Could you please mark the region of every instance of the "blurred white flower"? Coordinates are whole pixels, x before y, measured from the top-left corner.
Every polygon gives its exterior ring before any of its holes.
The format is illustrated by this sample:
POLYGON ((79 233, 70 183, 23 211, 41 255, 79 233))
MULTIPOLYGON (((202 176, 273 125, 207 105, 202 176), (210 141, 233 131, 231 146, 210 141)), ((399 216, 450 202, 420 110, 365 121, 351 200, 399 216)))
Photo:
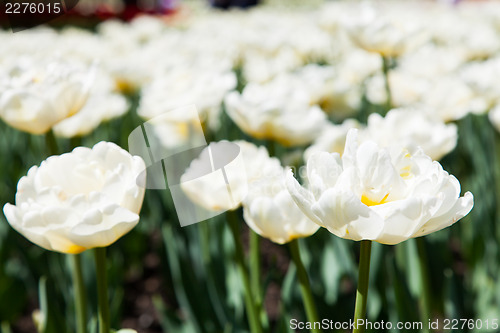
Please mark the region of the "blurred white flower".
POLYGON ((258 146, 252 143, 243 140, 233 141, 239 145, 242 151, 246 174, 248 183, 267 178, 272 178, 281 174, 282 172, 282 168, 279 160, 275 157, 270 157, 267 149, 263 146, 258 146))
POLYGON ((457 128, 455 124, 446 124, 429 113, 417 108, 407 108, 405 109, 394 109, 389 111, 385 117, 374 113, 369 116, 366 129, 362 130, 360 134, 367 139, 375 141, 379 146, 384 147, 393 145, 411 150, 414 147, 421 147, 424 153, 429 156, 434 160, 439 160, 455 148, 457 141, 457 128))
POLYGON ((237 40, 240 44, 242 70, 243 76, 247 82, 264 83, 271 80, 277 76, 294 70, 308 63, 327 59, 334 48, 331 37, 317 25, 315 21, 311 19, 313 14, 306 15, 290 12, 280 12, 278 16, 273 10, 254 10, 252 14, 245 15, 237 24, 244 29, 233 29, 237 34, 237 40))
POLYGON ((438 46, 428 43, 414 51, 403 55, 398 61, 398 65, 394 71, 400 70, 418 77, 433 79, 441 75, 446 75, 458 69, 463 65, 466 60, 466 56, 464 51, 456 45, 446 46, 438 46))
POLYGON ((141 15, 136 17, 128 23, 117 20, 106 20, 98 25, 98 31, 105 39, 114 40, 118 39, 124 41, 133 42, 138 44, 145 43, 150 40, 161 35, 168 27, 165 21, 159 17, 150 15, 141 15))
POLYGON ((291 48, 277 48, 279 49, 272 54, 268 54, 260 52, 254 49, 249 49, 244 52, 242 73, 247 82, 258 83, 264 83, 274 78, 274 77, 292 70, 299 67, 302 63, 300 57, 291 48))
POLYGON ((422 96, 421 103, 430 110, 434 110, 437 116, 446 122, 460 119, 470 113, 483 113, 487 111, 488 107, 483 99, 476 95, 472 89, 456 75, 442 76, 438 80, 431 81, 426 92, 422 96))
POLYGON ((352 128, 361 128, 362 126, 357 120, 351 119, 346 119, 342 124, 338 125, 331 124, 327 125, 319 137, 315 140, 313 144, 307 148, 304 152, 304 159, 307 163, 307 161, 314 153, 319 152, 327 152, 331 153, 335 152, 341 154, 342 156, 345 145, 346 138, 348 131, 352 128))
POLYGON ((198 112, 194 105, 189 105, 187 106, 177 108, 164 113, 149 120, 148 123, 152 125, 155 136, 158 139, 161 146, 170 150, 175 151, 181 147, 196 147, 202 139, 204 143, 205 141, 204 133, 198 112))
POLYGON ((101 123, 122 116, 128 110, 129 104, 126 99, 122 95, 114 93, 107 94, 91 95, 80 111, 71 117, 64 119, 53 127, 55 136, 70 138, 70 137, 81 136, 88 134, 98 127, 101 123))
POLYGON ((324 111, 341 120, 348 116, 354 114, 360 109, 364 90, 365 81, 381 69, 382 63, 380 56, 376 54, 370 53, 358 48, 346 47, 345 51, 338 63, 333 66, 334 72, 332 79, 327 82, 326 95, 321 102, 321 106, 324 111))
POLYGON ((343 155, 326 153, 316 153, 307 161, 307 178, 309 189, 304 188, 296 181, 291 172, 287 175, 287 187, 295 202, 310 219, 339 237, 354 240, 371 240, 386 244, 396 244, 411 238, 426 235, 450 226, 469 213, 473 206, 473 195, 469 192, 460 198, 460 185, 457 179, 442 169, 441 165, 424 154, 421 150, 411 151, 394 147, 390 148, 380 148, 372 141, 365 141, 358 146, 357 129, 352 129, 348 135, 343 155))
POLYGON ((46 60, 35 57, 29 58, 19 59, 8 66, 4 66, 0 72, 0 117, 8 124, 14 128, 34 134, 43 134, 50 130, 56 123, 77 113, 85 103, 93 77, 92 73, 89 73, 89 68, 79 63, 73 63, 58 59, 46 60))
POLYGON ((456 124, 446 124, 428 111, 414 107, 389 110, 385 117, 375 113, 369 115, 367 125, 363 126, 353 119, 348 119, 340 125, 328 125, 311 146, 304 151, 304 158, 306 162, 315 152, 325 152, 343 154, 348 131, 353 128, 359 129, 358 134, 359 143, 370 139, 382 147, 393 146, 413 150, 417 147, 421 147, 424 153, 428 155, 434 160, 438 160, 455 148, 458 136, 456 124))
POLYGON ((498 83, 498 77, 500 77, 500 57, 496 57, 480 62, 470 62, 466 64, 460 69, 459 74, 460 79, 469 87, 474 94, 477 104, 483 105, 483 110, 479 109, 478 112, 486 112, 493 106, 500 102, 500 86, 498 83))
POLYGON ((54 135, 62 137, 68 137, 83 136, 89 133, 98 127, 101 123, 121 116, 127 112, 129 104, 126 98, 122 95, 115 92, 115 84, 113 79, 108 75, 101 71, 96 71, 94 80, 86 101, 83 105, 79 112, 74 115, 64 119, 53 126, 54 135))
POLYGON ((210 211, 220 211, 237 209, 248 192, 248 184, 258 180, 274 176, 282 172, 279 160, 269 157, 266 147, 259 147, 244 141, 233 142, 239 146, 241 160, 232 156, 230 147, 233 143, 226 141, 212 143, 202 151, 197 159, 193 160, 180 179, 182 189, 189 199, 198 205, 210 211))
POLYGON ((403 9, 396 7, 384 13, 366 5, 362 5, 359 11, 355 13, 355 16, 345 20, 345 26, 349 35, 355 44, 367 51, 377 53, 385 57, 396 57, 400 56, 410 49, 415 47, 425 41, 426 37, 425 32, 425 27, 419 19, 420 17, 417 12, 412 11, 412 15, 407 15, 408 8, 403 9))
POLYGON ((285 186, 284 169, 281 173, 275 176, 258 180, 250 184, 248 194, 243 203, 243 212, 244 220, 250 228, 260 235, 278 244, 283 244, 297 238, 310 236, 318 230, 319 226, 311 221, 297 206, 290 195, 285 186))
POLYGON ((471 7, 460 5, 457 11, 446 10, 428 11, 428 20, 434 24, 428 24, 428 28, 431 32, 432 38, 436 44, 450 46, 461 49, 461 52, 464 52, 467 59, 472 60, 485 59, 497 53, 500 49, 500 42, 498 38, 498 33, 495 29, 494 25, 486 19, 484 13, 476 13, 476 15, 469 15, 471 7))
POLYGON ((235 73, 228 71, 222 72, 185 67, 186 68, 177 69, 158 74, 149 85, 143 87, 141 99, 137 112, 143 118, 150 119, 161 114, 185 105, 195 104, 200 113, 200 117, 202 121, 207 123, 213 128, 218 128, 218 120, 224 95, 229 91, 235 88, 237 83, 235 73))
POLYGON ((91 248, 108 246, 130 231, 139 221, 139 212, 142 205, 145 189, 137 185, 137 177, 145 177, 145 163, 140 157, 132 156, 126 151, 111 142, 100 142, 92 148, 80 147, 76 148, 70 153, 50 157, 38 166, 33 166, 18 184, 15 205, 7 203, 4 207, 4 213, 10 225, 29 240, 45 249, 65 253, 79 253, 91 248))
MULTIPOLYGON (((391 94, 391 101, 393 105, 399 107, 411 106, 422 102, 425 92, 426 94, 432 85, 429 79, 420 77, 403 70, 399 67, 388 72, 389 83, 391 94)), ((387 96, 384 77, 382 73, 380 73, 366 80, 366 98, 372 103, 382 105, 387 102, 387 96)))
POLYGON ((316 138, 327 123, 326 116, 318 106, 311 106, 309 93, 301 89, 295 89, 282 81, 274 81, 266 85, 260 85, 251 83, 246 86, 242 93, 232 92, 226 96, 225 103, 227 113, 242 131, 256 138, 275 140, 286 146, 291 146, 307 144, 316 138))

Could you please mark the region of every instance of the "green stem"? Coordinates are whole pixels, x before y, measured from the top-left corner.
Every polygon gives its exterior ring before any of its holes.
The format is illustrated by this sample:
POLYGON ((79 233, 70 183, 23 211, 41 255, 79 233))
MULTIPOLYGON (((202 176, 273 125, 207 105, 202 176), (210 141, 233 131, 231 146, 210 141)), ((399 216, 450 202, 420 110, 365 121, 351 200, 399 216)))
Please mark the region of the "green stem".
MULTIPOLYGON (((300 287, 308 321, 312 323, 319 322, 319 318, 316 309, 312 293, 311 291, 309 279, 301 258, 298 240, 295 239, 290 242, 289 246, 292 258, 297 270, 297 274, 300 285, 300 287)), ((310 330, 313 332, 322 332, 318 329, 314 328, 310 330)), ((315 327, 314 323, 312 326, 315 327)))
POLYGON ((245 304, 251 332, 254 333, 262 333, 263 331, 258 316, 258 312, 254 300, 247 269, 245 262, 244 253, 239 231, 239 220, 235 211, 226 212, 228 221, 233 237, 235 245, 235 253, 237 266, 245 289, 244 294, 245 304))
POLYGON ((255 300, 256 306, 260 319, 260 320, 264 327, 268 327, 268 321, 266 313, 263 307, 263 295, 261 287, 261 283, 260 279, 261 275, 260 263, 261 265, 260 256, 260 236, 252 230, 249 230, 250 265, 250 280, 251 286, 255 300))
MULTIPOLYGON (((494 174, 496 190, 496 198, 497 206, 500 205, 500 142, 498 132, 497 132, 493 134, 493 145, 495 150, 494 153, 494 162, 496 167, 493 169, 494 174)), ((496 212, 498 217, 500 212, 498 209, 496 212)), ((498 230, 500 233, 500 227, 498 230)))
POLYGON ((250 275, 251 285, 253 290, 256 297, 260 298, 260 253, 259 249, 260 245, 260 236, 252 230, 249 230, 250 236, 249 234, 250 260, 250 275))
POLYGON ((98 309, 99 329, 99 333, 109 333, 110 329, 109 309, 108 300, 107 282, 106 251, 105 246, 100 248, 94 248, 94 254, 96 269, 97 286, 98 298, 98 309))
POLYGON ((70 137, 70 148, 71 150, 77 147, 82 146, 82 137, 80 136, 70 137))
POLYGON ((10 333, 12 332, 11 329, 9 322, 5 321, 2 321, 1 324, 1 332, 4 333, 10 333))
MULTIPOLYGON (((427 252, 425 246, 425 241, 423 237, 418 237, 416 240, 418 255, 419 266, 421 281, 421 297, 419 301, 420 313, 422 323, 427 323, 430 318, 431 320, 431 313, 432 301, 431 294, 429 277, 428 264, 427 252)), ((428 332, 426 325, 424 325, 424 332, 428 332)))
POLYGON ((211 257, 210 244, 211 236, 208 223, 199 223, 200 243, 201 243, 202 255, 206 275, 207 283, 207 292, 215 313, 219 321, 222 323, 228 322, 224 309, 221 305, 222 303, 217 292, 217 289, 215 285, 214 278, 218 277, 213 272, 213 266, 211 257))
POLYGON ((45 135, 45 142, 48 154, 51 156, 53 155, 57 155, 58 153, 58 147, 56 139, 52 130, 49 130, 45 135))
POLYGON ((275 157, 276 155, 276 144, 275 142, 271 140, 267 140, 266 145, 267 150, 270 157, 275 157))
POLYGON ((86 333, 87 331, 86 295, 85 286, 83 280, 81 264, 81 254, 70 254, 72 276, 74 292, 74 296, 75 308, 77 333, 86 333))
POLYGON ((392 97, 389 80, 390 61, 390 57, 382 56, 382 61, 384 77, 386 94, 387 95, 386 106, 386 114, 392 107, 392 97))
POLYGON ((368 289, 370 264, 371 248, 372 242, 368 240, 361 241, 360 252, 359 268, 358 279, 358 284, 356 298, 354 320, 355 325, 354 328, 353 333, 361 333, 365 331, 365 325, 364 325, 366 314, 366 309, 368 289), (358 320, 359 322, 362 325, 358 325, 358 320))

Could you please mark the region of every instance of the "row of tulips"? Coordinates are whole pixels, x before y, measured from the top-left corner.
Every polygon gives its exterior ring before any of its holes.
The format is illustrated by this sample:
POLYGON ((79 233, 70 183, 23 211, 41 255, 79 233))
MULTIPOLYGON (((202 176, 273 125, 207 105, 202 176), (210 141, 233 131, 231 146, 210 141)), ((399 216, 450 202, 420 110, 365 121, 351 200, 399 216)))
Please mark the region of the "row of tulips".
MULTIPOLYGON (((301 187, 290 173, 285 177, 278 160, 268 156, 267 152, 245 142, 240 143, 245 157, 253 162, 244 164, 250 173, 248 177, 250 190, 244 201, 244 219, 255 232, 280 244, 292 241, 292 254, 298 269, 308 318, 315 323, 318 319, 308 282, 295 238, 311 236, 321 226, 343 239, 362 240, 358 294, 355 320, 365 317, 371 241, 394 244, 440 230, 456 222, 472 210, 473 200, 470 191, 460 198, 460 183, 421 150, 410 151, 396 147, 380 148, 370 139, 358 144, 357 130, 353 129, 348 134, 343 155, 322 152, 311 155, 307 163, 307 188, 301 187), (249 159, 252 153, 261 155, 261 163, 255 163, 255 156, 249 159), (251 177, 265 169, 261 177, 251 177)), ((85 294, 78 253, 94 248, 99 299, 100 332, 109 332, 109 313, 107 301, 105 248, 132 229, 138 222, 145 190, 136 184, 145 182, 138 179, 146 167, 141 157, 133 157, 115 144, 102 142, 91 148, 76 148, 70 153, 50 157, 38 167, 34 167, 19 181, 15 205, 5 204, 4 212, 10 225, 34 243, 46 249, 72 255, 73 260, 76 309, 78 317, 78 332, 86 332, 85 303, 85 294)), ((252 331, 262 331, 259 315, 262 304, 255 304, 239 238, 237 220, 228 213, 236 245, 237 259, 245 286, 246 306, 252 331)), ((190 182, 198 191, 186 192, 209 197, 214 195, 214 187, 190 182)), ((219 208, 228 203, 217 197, 210 200, 197 200, 202 205, 215 204, 219 208)))

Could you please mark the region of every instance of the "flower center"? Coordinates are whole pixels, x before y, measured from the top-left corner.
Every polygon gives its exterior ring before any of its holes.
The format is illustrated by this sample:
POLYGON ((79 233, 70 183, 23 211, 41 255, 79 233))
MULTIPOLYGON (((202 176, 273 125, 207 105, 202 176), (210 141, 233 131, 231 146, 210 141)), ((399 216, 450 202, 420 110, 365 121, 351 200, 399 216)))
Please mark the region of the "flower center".
POLYGON ((379 205, 386 203, 389 193, 388 193, 379 201, 374 201, 369 198, 364 194, 361 197, 361 202, 366 205, 368 206, 372 206, 379 205))

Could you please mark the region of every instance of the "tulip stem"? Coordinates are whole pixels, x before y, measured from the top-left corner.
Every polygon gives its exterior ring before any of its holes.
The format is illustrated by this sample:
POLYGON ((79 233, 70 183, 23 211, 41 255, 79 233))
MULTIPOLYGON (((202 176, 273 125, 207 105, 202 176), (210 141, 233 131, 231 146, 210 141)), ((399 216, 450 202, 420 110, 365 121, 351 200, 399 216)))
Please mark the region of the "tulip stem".
POLYGON ((10 325, 8 321, 2 321, 0 326, 1 330, 2 333, 12 333, 12 331, 10 325))
POLYGON ((382 56, 382 66, 384 76, 385 88, 387 97, 386 102, 386 114, 392 107, 392 97, 389 80, 390 60, 390 58, 386 56, 382 56))
MULTIPOLYGON (((425 247, 425 241, 423 237, 416 238, 416 240, 420 272, 422 291, 421 289, 422 296, 419 301, 421 321, 425 323, 431 318, 431 308, 432 304, 431 299, 431 294, 429 278, 428 263, 427 253, 425 247)), ((429 330, 424 326, 424 332, 428 332, 429 330)))
POLYGON ((82 137, 80 136, 75 136, 70 138, 70 148, 71 150, 82 145, 82 137))
POLYGON ((228 223, 230 227, 234 241, 236 262, 244 287, 244 296, 246 309, 251 332, 254 333, 263 333, 262 328, 259 320, 257 308, 254 300, 247 268, 245 264, 245 260, 242 242, 241 242, 239 230, 239 220, 235 211, 230 211, 226 213, 227 215, 228 223))
POLYGON ((318 329, 316 329, 315 323, 320 323, 319 319, 311 290, 310 285, 309 279, 301 258, 300 253, 299 243, 297 239, 293 239, 289 244, 289 248, 291 253, 292 259, 295 265, 297 270, 297 274, 299 282, 305 309, 306 311, 307 320, 312 323, 313 328, 310 330, 313 332, 322 332, 318 329))
POLYGON ((354 326, 353 333, 361 333, 365 331, 365 322, 367 299, 369 279, 371 248, 372 242, 369 240, 361 240, 360 253, 359 268, 358 277, 358 285, 357 289, 356 298, 354 320, 354 326))
POLYGON ((97 284, 98 300, 98 309, 99 329, 99 333, 109 333, 110 329, 110 320, 108 300, 107 279, 106 254, 106 250, 107 249, 104 247, 94 249, 94 254, 96 269, 97 284))
POLYGON ((266 146, 268 153, 270 157, 275 157, 275 142, 271 140, 268 140, 266 146))
POLYGON ((266 314, 263 308, 263 296, 261 288, 261 274, 260 263, 261 265, 260 256, 260 236, 252 230, 249 230, 250 236, 249 234, 250 262, 250 281, 253 292, 255 298, 256 308, 260 318, 260 320, 264 327, 268 327, 268 322, 266 314))
POLYGON ((81 259, 81 254, 71 254, 69 256, 71 261, 72 281, 73 279, 74 296, 76 320, 76 333, 87 333, 87 313, 86 292, 82 274, 81 259))
POLYGON ((56 139, 54 134, 52 130, 49 130, 45 135, 45 142, 48 153, 50 156, 59 154, 58 153, 58 147, 56 139))

